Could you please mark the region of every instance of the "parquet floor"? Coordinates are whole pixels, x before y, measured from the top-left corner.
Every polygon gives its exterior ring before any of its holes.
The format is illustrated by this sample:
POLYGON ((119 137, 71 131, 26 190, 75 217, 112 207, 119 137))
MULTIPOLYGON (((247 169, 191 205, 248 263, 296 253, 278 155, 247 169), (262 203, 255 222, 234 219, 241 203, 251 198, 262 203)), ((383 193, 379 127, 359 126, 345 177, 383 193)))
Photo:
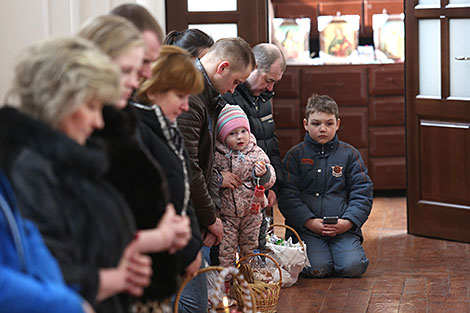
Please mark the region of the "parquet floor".
MULTIPOLYGON (((278 313, 324 313, 328 312, 363 313, 381 312, 386 313, 409 313, 413 312, 426 313, 440 313, 445 312, 470 313, 470 244, 420 237, 407 234, 406 219, 406 199, 402 197, 375 198, 372 213, 363 228, 365 249, 370 262, 368 270, 363 277, 354 279, 333 278, 319 279, 300 278, 293 287, 282 289, 278 305, 278 313)), ((282 217, 278 211, 274 210, 274 222, 282 222, 282 217)))

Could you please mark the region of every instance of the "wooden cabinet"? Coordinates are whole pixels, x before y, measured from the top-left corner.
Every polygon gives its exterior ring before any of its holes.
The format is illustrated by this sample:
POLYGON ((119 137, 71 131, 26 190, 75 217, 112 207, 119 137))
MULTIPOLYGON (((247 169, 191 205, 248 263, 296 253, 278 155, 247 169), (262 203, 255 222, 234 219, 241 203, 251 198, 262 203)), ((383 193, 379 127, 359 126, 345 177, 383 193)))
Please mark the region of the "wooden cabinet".
POLYGON ((302 70, 300 83, 301 91, 301 102, 306 105, 307 100, 313 92, 320 94, 335 95, 334 99, 338 104, 352 106, 367 106, 367 70, 366 66, 322 66, 320 67, 307 67, 302 70))
POLYGON ((404 78, 403 63, 397 64, 363 65, 288 66, 283 78, 275 87, 276 94, 273 101, 273 109, 280 149, 282 157, 294 145, 302 141, 305 133, 302 122, 305 115, 305 107, 308 99, 313 93, 330 95, 338 104, 340 112, 341 124, 338 134, 340 139, 353 145, 359 150, 368 168, 376 190, 399 189, 405 189, 406 185, 404 94, 404 78))
POLYGON ((373 180, 375 189, 402 189, 406 188, 406 169, 405 152, 405 131, 404 124, 405 120, 404 107, 404 68, 402 63, 379 66, 371 66, 369 69, 369 137, 369 169, 371 177, 373 180))

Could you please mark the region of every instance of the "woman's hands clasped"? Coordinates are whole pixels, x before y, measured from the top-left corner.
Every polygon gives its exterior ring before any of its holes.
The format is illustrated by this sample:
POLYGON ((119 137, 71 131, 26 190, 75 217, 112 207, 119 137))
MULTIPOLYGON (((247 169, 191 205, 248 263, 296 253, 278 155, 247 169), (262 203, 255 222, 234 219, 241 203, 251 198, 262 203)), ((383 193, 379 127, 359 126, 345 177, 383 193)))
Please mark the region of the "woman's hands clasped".
POLYGON ((187 245, 191 237, 191 230, 189 217, 185 216, 177 215, 174 207, 171 203, 167 205, 165 212, 159 221, 157 227, 151 229, 147 229, 139 231, 138 250, 143 253, 154 253, 168 250, 170 254, 173 254, 187 245))

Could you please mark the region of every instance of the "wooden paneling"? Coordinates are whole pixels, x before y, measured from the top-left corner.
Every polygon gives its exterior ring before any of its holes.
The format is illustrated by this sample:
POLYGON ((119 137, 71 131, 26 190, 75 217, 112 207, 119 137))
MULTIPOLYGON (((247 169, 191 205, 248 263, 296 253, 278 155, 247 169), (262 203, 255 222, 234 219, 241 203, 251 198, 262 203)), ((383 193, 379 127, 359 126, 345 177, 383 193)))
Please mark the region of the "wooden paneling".
POLYGON ((359 107, 339 107, 341 123, 338 133, 340 140, 344 141, 358 148, 368 148, 368 127, 367 121, 368 117, 367 112, 367 108, 359 107))
POLYGON ((300 108, 301 106, 298 99, 278 99, 274 98, 273 101, 273 113, 275 122, 277 128, 302 128, 302 117, 300 114, 300 108))
POLYGON ((275 99, 282 98, 300 98, 299 81, 299 73, 300 71, 298 67, 289 67, 284 73, 282 79, 276 84, 274 89, 275 93, 275 99))
POLYGON ((370 98, 369 105, 369 126, 397 125, 404 125, 405 120, 404 105, 404 96, 391 96, 389 97, 374 97, 370 98))
POLYGON ((422 154, 420 171, 422 191, 421 194, 422 199, 433 201, 442 201, 450 203, 470 205, 470 199, 469 195, 470 187, 470 145, 470 123, 467 124, 469 128, 460 128, 451 126, 463 126, 466 124, 454 124, 451 122, 446 124, 441 121, 429 121, 427 124, 435 123, 436 126, 421 126, 419 131, 420 133, 420 150, 422 154))
POLYGON ((405 131, 404 127, 380 127, 376 128, 369 128, 369 148, 370 156, 376 157, 405 156, 405 131))
POLYGON ((405 157, 400 157, 396 158, 369 158, 369 173, 373 181, 375 190, 392 189, 403 189, 406 184, 406 164, 405 157))
POLYGON ((281 156, 282 157, 284 156, 287 151, 295 145, 299 143, 303 140, 305 132, 303 130, 303 132, 299 129, 286 129, 278 128, 276 129, 276 133, 279 143, 279 148, 281 156))
POLYGON ((384 95, 399 94, 403 94, 404 90, 404 72, 403 63, 399 63, 388 67, 374 67, 370 68, 369 75, 369 93, 373 95, 384 95))
POLYGON ((408 213, 408 218, 412 217, 421 220, 421 223, 413 223, 412 234, 417 234, 437 238, 444 238, 449 240, 453 240, 466 242, 470 242, 470 231, 468 231, 468 227, 470 224, 470 219, 467 208, 463 206, 454 206, 446 204, 442 202, 419 201, 413 211, 408 213))
POLYGON ((360 0, 358 1, 327 1, 319 3, 319 15, 337 15, 337 12, 339 12, 343 15, 357 15, 361 16, 362 21, 362 1, 360 0))
POLYGON ((369 167, 369 153, 367 148, 360 148, 358 149, 364 162, 367 167, 369 167))
POLYGON ((301 75, 301 101, 306 104, 308 98, 314 93, 322 95, 325 94, 330 96, 341 106, 349 105, 356 106, 367 105, 368 94, 367 91, 367 68, 364 66, 328 66, 326 67, 307 67, 303 69, 301 75))

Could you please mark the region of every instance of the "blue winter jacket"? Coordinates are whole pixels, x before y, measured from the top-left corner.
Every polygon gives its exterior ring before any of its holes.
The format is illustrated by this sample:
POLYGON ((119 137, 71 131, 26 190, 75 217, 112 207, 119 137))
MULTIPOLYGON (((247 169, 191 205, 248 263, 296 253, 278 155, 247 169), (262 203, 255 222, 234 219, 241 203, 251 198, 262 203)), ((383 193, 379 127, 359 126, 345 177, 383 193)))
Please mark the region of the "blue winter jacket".
POLYGON ((0 171, 0 313, 18 313, 22 312, 35 313, 84 313, 81 305, 82 299, 65 285, 59 266, 46 247, 36 227, 30 222, 22 219, 16 206, 16 201, 11 187, 3 173, 0 171))
POLYGON ((350 231, 358 234, 362 238, 360 228, 367 219, 371 210, 373 198, 373 186, 366 167, 357 149, 346 143, 338 140, 337 135, 329 142, 323 145, 315 142, 307 132, 303 142, 291 148, 287 153, 283 161, 285 168, 285 184, 279 200, 279 208, 286 219, 286 223, 298 231, 303 232, 307 230, 303 225, 310 218, 322 218, 326 216, 337 216, 343 219, 348 219, 354 224, 350 231))

